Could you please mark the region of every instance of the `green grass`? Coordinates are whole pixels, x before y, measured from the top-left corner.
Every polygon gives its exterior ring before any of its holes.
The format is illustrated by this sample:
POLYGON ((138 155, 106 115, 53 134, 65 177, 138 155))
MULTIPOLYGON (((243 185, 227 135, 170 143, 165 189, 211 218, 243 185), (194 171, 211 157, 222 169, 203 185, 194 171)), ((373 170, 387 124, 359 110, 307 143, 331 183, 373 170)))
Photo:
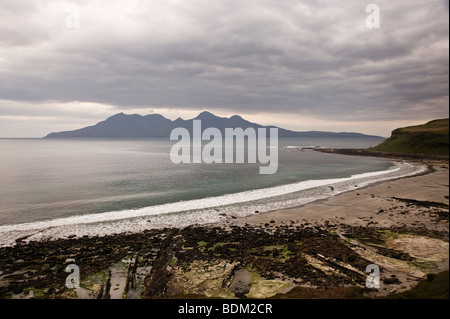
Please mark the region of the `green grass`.
POLYGON ((429 154, 438 155, 449 155, 449 119, 442 119, 431 121, 423 125, 413 126, 397 129, 393 131, 391 137, 373 149, 377 151, 399 153, 429 154))
POLYGON ((445 271, 438 274, 429 274, 426 279, 410 290, 400 293, 396 294, 392 294, 386 297, 388 299, 449 299, 449 271, 445 271))

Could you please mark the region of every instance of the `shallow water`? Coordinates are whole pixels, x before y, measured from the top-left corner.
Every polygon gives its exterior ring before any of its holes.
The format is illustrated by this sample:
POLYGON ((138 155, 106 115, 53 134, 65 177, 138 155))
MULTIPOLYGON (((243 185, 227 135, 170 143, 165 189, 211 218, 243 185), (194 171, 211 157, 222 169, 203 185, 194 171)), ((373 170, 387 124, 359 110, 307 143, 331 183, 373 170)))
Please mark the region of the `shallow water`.
POLYGON ((325 154, 302 147, 314 146, 344 148, 349 147, 367 147, 377 145, 380 140, 366 139, 324 140, 281 139, 279 145, 279 167, 277 173, 272 175, 259 175, 259 164, 172 164, 169 154, 173 142, 165 140, 69 140, 7 139, 0 142, 0 244, 11 242, 14 238, 32 235, 29 239, 38 239, 75 234, 79 235, 105 234, 168 226, 178 226, 219 221, 234 216, 244 216, 255 213, 294 206, 317 199, 326 197, 375 181, 414 173, 421 168, 391 163, 384 159, 325 154))

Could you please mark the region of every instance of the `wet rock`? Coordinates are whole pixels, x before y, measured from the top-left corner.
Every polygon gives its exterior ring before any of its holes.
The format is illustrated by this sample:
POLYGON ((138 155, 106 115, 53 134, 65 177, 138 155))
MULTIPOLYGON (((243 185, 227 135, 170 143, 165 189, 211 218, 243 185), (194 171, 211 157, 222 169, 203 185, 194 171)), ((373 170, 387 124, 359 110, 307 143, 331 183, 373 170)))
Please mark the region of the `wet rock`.
POLYGON ((239 269, 234 272, 234 278, 231 284, 228 289, 234 293, 237 297, 241 298, 245 297, 245 295, 249 293, 251 287, 252 275, 247 269, 239 269))
POLYGON ((400 283, 399 279, 395 277, 388 277, 390 278, 385 278, 383 279, 383 283, 388 285, 400 283))

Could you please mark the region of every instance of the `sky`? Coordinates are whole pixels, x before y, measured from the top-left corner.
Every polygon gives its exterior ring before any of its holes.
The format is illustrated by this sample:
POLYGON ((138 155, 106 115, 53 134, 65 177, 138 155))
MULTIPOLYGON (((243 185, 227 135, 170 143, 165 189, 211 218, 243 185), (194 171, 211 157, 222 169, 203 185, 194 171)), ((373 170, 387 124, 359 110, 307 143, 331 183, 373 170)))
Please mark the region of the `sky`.
POLYGON ((70 130, 92 125, 120 112, 145 115, 157 112, 173 120, 179 117, 190 119, 206 109, 219 116, 240 115, 253 122, 299 131, 315 130, 341 132, 358 132, 388 137, 394 128, 424 123, 430 120, 449 116, 449 0, 310 0, 306 1, 292 0, 70 0, 0 0, 0 137, 42 137, 51 132, 70 130), (373 2, 379 9, 378 21, 374 11, 366 12, 366 7, 373 2))

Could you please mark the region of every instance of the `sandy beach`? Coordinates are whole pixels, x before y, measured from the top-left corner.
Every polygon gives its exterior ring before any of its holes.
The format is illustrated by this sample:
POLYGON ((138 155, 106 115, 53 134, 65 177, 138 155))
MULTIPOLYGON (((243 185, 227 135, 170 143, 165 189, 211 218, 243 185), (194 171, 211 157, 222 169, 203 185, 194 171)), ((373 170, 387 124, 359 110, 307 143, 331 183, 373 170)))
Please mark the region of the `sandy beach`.
POLYGON ((338 224, 342 223, 354 226, 366 226, 389 227, 395 226, 422 227, 443 231, 448 230, 448 225, 435 222, 437 216, 432 213, 425 213, 423 206, 412 205, 406 201, 411 200, 422 202, 431 202, 448 205, 449 187, 448 183, 449 177, 449 171, 447 165, 434 165, 431 172, 420 176, 416 176, 378 183, 357 190, 351 191, 311 203, 299 207, 286 209, 235 220, 232 224, 241 226, 246 224, 259 225, 274 221, 277 226, 293 221, 297 224, 311 223, 315 225, 332 224, 338 224))
POLYGON ((289 298, 363 298, 391 295, 406 291, 427 279, 427 275, 448 270, 449 246, 449 170, 447 162, 432 162, 429 171, 423 175, 377 183, 298 207, 254 215, 250 217, 229 219, 224 222, 206 225, 195 225, 180 229, 172 228, 98 237, 67 238, 41 242, 19 242, 13 247, 0 248, 0 297, 5 298, 182 298, 201 297, 224 298, 272 298, 278 296, 289 298), (64 269, 69 263, 80 266, 81 284, 80 288, 68 288, 65 284, 67 274, 64 269), (365 268, 375 264, 380 270, 380 288, 370 289, 365 285, 368 274, 365 268))

